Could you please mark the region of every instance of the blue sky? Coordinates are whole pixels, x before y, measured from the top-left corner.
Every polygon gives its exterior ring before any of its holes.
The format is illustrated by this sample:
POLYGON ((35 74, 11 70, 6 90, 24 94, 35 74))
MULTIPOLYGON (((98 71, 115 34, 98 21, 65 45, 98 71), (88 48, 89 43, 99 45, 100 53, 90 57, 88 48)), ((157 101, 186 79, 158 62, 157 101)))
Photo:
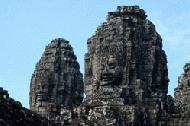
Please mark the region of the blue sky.
POLYGON ((35 68, 35 65, 40 58, 45 47, 51 40, 58 37, 62 37, 69 40, 74 49, 75 53, 81 66, 81 72, 83 72, 84 66, 83 57, 86 50, 86 40, 95 33, 97 27, 106 20, 107 11, 115 11, 118 5, 138 5, 145 10, 148 17, 155 25, 158 32, 162 35, 164 49, 168 57, 169 75, 170 80, 169 87, 169 94, 173 95, 173 90, 177 85, 177 78, 183 71, 183 66, 185 63, 190 61, 190 46, 189 42, 190 38, 190 0, 26 0, 1 0, 0 3, 0 67, 0 86, 9 91, 10 96, 19 101, 26 107, 28 107, 29 95, 29 88, 31 76, 35 68))

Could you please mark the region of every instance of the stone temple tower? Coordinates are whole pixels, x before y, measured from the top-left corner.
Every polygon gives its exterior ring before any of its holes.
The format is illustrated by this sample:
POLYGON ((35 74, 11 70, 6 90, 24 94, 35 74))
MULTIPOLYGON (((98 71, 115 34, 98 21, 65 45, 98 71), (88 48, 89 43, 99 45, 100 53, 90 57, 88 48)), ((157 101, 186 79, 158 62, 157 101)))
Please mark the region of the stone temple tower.
POLYGON ((23 107, 20 102, 16 101, 10 97, 7 91, 0 87, 0 126, 190 126, 190 62, 185 64, 183 73, 179 76, 178 85, 175 89, 175 98, 167 94, 169 81, 168 77, 167 60, 166 54, 162 48, 162 40, 159 34, 156 32, 155 27, 146 17, 145 12, 137 6, 118 6, 116 12, 108 12, 107 21, 100 25, 97 29, 96 34, 89 38, 87 42, 88 50, 84 57, 85 63, 84 85, 82 75, 79 70, 79 64, 75 55, 73 49, 67 40, 60 38, 54 39, 46 48, 41 58, 37 64, 31 80, 30 91, 30 110, 23 107), (83 101, 83 94, 85 91, 86 97, 83 101))
POLYGON ((178 86, 179 87, 175 88, 175 98, 176 104, 180 109, 181 112, 185 112, 190 110, 190 104, 189 106, 190 100, 190 61, 188 64, 187 62, 183 68, 184 69, 184 73, 179 76, 178 82, 178 86))
POLYGON ((107 20, 98 27, 96 33, 87 40, 88 51, 85 55, 85 63, 84 86, 82 76, 79 70, 79 65, 76 60, 73 50, 67 41, 63 39, 55 39, 48 45, 42 57, 36 66, 36 69, 32 77, 30 95, 30 106, 32 110, 61 125, 76 125, 89 126, 93 125, 106 126, 166 126, 170 115, 169 112, 167 90, 168 92, 168 77, 167 58, 162 46, 162 40, 159 34, 156 32, 154 24, 145 17, 147 17, 144 11, 137 6, 118 6, 116 12, 108 12, 107 20), (87 95, 83 102, 83 92, 87 95))
MULTIPOLYGON (((92 109, 95 113, 102 109, 104 115, 102 121, 106 124, 105 120, 113 121, 114 117, 116 121, 114 125, 130 125, 130 123, 136 125, 162 125, 167 116, 165 107, 166 103, 168 87, 168 76, 167 59, 164 50, 162 50, 162 40, 159 34, 156 32, 154 24, 146 18, 145 12, 137 6, 118 6, 117 11, 115 12, 108 12, 107 21, 97 28, 96 34, 87 40, 88 50, 85 56, 85 84, 86 102, 92 109), (138 117, 138 112, 145 113, 142 118, 138 117), (138 121, 134 119, 142 119, 138 121), (135 124, 137 122, 140 124, 135 124)), ((96 118, 91 117, 92 120, 96 118)), ((100 118, 97 122, 100 122, 100 118)), ((139 116, 144 114, 139 114, 139 116)))
POLYGON ((79 70, 79 63, 77 62, 77 58, 73 51, 73 49, 67 40, 65 40, 61 38, 57 38, 57 39, 52 40, 50 44, 46 47, 45 51, 42 56, 39 62, 37 63, 36 68, 32 76, 30 88, 30 109, 45 117, 47 117, 51 120, 56 118, 54 117, 61 113, 60 112, 62 108, 70 108, 78 105, 82 102, 83 98, 84 87, 83 84, 83 79, 82 75, 79 70))

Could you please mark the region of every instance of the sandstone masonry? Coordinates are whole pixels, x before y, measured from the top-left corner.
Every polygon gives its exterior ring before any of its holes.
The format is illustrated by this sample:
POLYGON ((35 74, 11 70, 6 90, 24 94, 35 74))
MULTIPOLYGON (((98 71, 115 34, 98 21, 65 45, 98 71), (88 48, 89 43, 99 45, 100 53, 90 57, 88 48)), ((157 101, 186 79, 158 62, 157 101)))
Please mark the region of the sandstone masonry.
POLYGON ((146 18, 145 11, 136 6, 118 6, 116 12, 108 12, 107 20, 98 27, 96 33, 87 40, 87 46, 88 50, 84 57, 85 63, 85 67, 84 80, 80 71, 80 67, 73 49, 67 40, 61 38, 57 38, 51 41, 46 48, 41 58, 37 64, 31 80, 30 89, 30 107, 31 111, 22 107, 20 103, 10 99, 7 92, 0 88, 0 113, 0 125, 7 126, 28 126, 32 125, 41 126, 190 126, 190 62, 184 66, 184 72, 179 78, 178 86, 175 90, 175 97, 168 95, 168 85, 169 81, 168 77, 167 58, 165 52, 162 48, 162 40, 160 35, 156 32, 154 24, 146 18), (86 97, 83 96, 85 92, 86 97))

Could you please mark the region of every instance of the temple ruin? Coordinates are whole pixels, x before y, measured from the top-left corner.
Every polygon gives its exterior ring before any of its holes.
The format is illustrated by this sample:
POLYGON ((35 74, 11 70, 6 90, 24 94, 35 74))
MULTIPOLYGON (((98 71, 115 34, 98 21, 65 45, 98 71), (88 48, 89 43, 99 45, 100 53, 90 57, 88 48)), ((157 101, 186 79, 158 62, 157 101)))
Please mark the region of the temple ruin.
POLYGON ((24 125, 28 126, 32 125, 41 126, 190 126, 190 100, 189 96, 190 92, 190 62, 184 66, 184 72, 179 78, 178 86, 175 89, 175 97, 168 95, 168 88, 169 80, 168 76, 167 57, 165 52, 162 48, 162 39, 152 22, 148 20, 144 10, 139 8, 139 6, 118 6, 116 12, 109 12, 106 21, 99 26, 94 35, 87 40, 87 51, 84 57, 85 64, 84 78, 80 71, 80 67, 73 49, 67 40, 61 38, 57 38, 53 40, 47 45, 41 58, 37 64, 31 79, 30 88, 30 110, 23 108, 19 102, 15 102, 8 97, 8 93, 4 90, 0 88, 0 113, 0 125, 5 126, 19 126, 24 125), (14 121, 7 121, 13 117, 14 121), (16 117, 17 112, 21 114, 16 117), (11 110, 11 112, 6 111, 11 110))

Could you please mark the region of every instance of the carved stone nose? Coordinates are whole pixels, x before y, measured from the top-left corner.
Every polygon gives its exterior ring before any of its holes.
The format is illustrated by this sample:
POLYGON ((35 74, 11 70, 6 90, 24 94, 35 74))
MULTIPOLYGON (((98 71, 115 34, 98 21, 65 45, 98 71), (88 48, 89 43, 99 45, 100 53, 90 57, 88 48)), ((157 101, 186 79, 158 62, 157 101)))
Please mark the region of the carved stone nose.
POLYGON ((105 66, 104 70, 103 68, 103 74, 107 73, 109 71, 108 68, 109 70, 108 66, 105 66))

